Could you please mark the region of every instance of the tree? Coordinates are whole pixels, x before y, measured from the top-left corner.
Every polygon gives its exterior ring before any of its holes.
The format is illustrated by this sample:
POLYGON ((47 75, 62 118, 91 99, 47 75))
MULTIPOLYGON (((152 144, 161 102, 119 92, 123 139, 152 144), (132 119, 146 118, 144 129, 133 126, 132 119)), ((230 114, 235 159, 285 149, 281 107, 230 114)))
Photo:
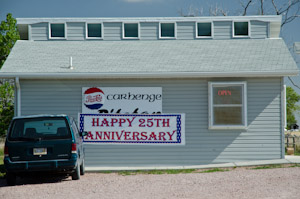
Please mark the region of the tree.
POLYGON ((3 81, 3 83, 0 87, 0 137, 1 137, 5 136, 8 128, 8 126, 11 120, 14 115, 14 86, 8 81, 3 81))
POLYGON ((287 128, 290 129, 291 129, 291 125, 296 124, 297 122, 295 118, 295 113, 300 110, 300 106, 296 104, 296 103, 300 101, 300 95, 295 92, 292 87, 288 87, 286 88, 286 92, 287 114, 287 128))
POLYGON ((8 15, 7 13, 6 21, 2 21, 0 25, 0 70, 4 63, 16 41, 20 39, 20 37, 19 33, 17 29, 16 23, 16 19, 13 18, 11 13, 9 13, 8 15))
MULTIPOLYGON (((4 136, 5 135, 8 128, 8 126, 14 114, 14 90, 13 81, 0 79, 0 136, 4 136)), ((7 14, 6 21, 2 21, 0 25, 0 70, 10 52, 12 48, 18 39, 20 39, 19 33, 17 29, 16 23, 16 19, 14 19, 11 13, 7 14)))
POLYGON ((283 26, 288 23, 289 23, 300 16, 300 0, 271 0, 267 1, 263 0, 238 0, 240 7, 235 11, 230 12, 224 7, 217 4, 214 6, 209 6, 208 12, 205 12, 203 8, 198 8, 193 6, 189 6, 187 13, 184 13, 182 9, 178 12, 182 16, 201 16, 205 15, 218 16, 226 16, 232 13, 235 15, 243 15, 241 16, 250 15, 282 15, 283 17, 281 26, 283 26))

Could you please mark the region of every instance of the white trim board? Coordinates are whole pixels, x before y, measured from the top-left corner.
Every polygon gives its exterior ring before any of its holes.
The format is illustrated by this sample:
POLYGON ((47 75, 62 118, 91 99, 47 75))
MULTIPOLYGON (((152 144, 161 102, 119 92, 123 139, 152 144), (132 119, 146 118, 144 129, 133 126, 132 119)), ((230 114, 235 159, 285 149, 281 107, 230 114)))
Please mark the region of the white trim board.
POLYGON ((48 39, 51 40, 66 40, 67 38, 67 22, 59 23, 50 23, 49 21, 48 26, 48 39), (52 37, 51 34, 51 24, 64 24, 64 37, 52 37))
POLYGON ((196 21, 195 24, 195 38, 198 39, 214 38, 214 25, 213 21, 196 21), (198 36, 198 23, 211 23, 211 36, 198 36))
POLYGON ((208 83, 208 118, 209 116, 208 121, 209 121, 208 126, 209 129, 218 129, 222 130, 229 129, 246 129, 248 125, 247 108, 247 82, 245 81, 224 81, 220 82, 216 81, 211 81, 209 82, 208 83), (218 87, 237 86, 242 86, 242 101, 241 105, 232 104, 226 105, 228 104, 217 105, 218 108, 219 107, 242 107, 242 124, 238 125, 229 124, 227 125, 217 125, 213 123, 214 119, 214 113, 213 108, 216 107, 213 102, 213 88, 214 86, 218 87))
POLYGON ((140 34, 141 36, 140 31, 140 23, 138 22, 122 22, 122 39, 127 40, 136 40, 140 39, 140 34), (138 26, 138 37, 125 37, 125 24, 137 24, 138 26))
POLYGON ((17 24, 30 24, 46 22, 56 23, 73 22, 81 22, 98 23, 99 21, 106 22, 128 22, 132 21, 147 22, 173 21, 187 22, 204 21, 210 20, 217 21, 221 21, 244 20, 257 20, 267 22, 272 22, 276 21, 281 23, 282 17, 283 16, 277 15, 257 15, 255 16, 225 16, 203 17, 137 17, 127 18, 129 17, 124 18, 120 17, 112 18, 95 18, 97 17, 91 18, 93 17, 86 18, 82 17, 82 18, 77 17, 75 18, 68 17, 56 18, 16 18, 17 20, 17 24))
POLYGON ((233 20, 232 23, 232 38, 251 38, 251 21, 249 20, 233 20), (235 35, 234 27, 234 23, 236 22, 248 22, 248 35, 235 35))
POLYGON ((167 21, 161 21, 163 22, 159 22, 159 36, 158 34, 159 39, 177 39, 177 23, 175 21, 171 21, 167 22, 169 21, 165 22, 167 21), (161 34, 161 24, 174 24, 174 37, 162 37, 161 34))
POLYGON ((87 79, 110 78, 119 78, 117 79, 124 78, 192 78, 223 77, 274 77, 293 76, 297 76, 299 72, 298 70, 294 71, 281 71, 273 72, 275 71, 253 72, 249 71, 249 72, 194 72, 156 72, 134 73, 101 73, 97 72, 93 73, 82 73, 78 72, 62 73, 20 73, 0 73, 0 78, 12 78, 19 77, 25 79, 48 79, 46 78, 53 79, 87 79))
POLYGON ((103 23, 101 22, 95 23, 91 23, 85 22, 85 39, 90 40, 103 40, 103 36, 104 32, 103 23), (101 26, 101 37, 88 37, 88 24, 100 24, 101 26))

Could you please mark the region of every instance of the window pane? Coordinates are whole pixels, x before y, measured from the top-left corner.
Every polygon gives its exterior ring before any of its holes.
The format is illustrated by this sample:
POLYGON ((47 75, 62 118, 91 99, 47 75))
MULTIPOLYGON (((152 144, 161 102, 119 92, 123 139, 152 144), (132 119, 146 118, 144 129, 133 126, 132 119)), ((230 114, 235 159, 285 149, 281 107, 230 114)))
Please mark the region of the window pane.
POLYGON ((45 117, 43 118, 28 118, 15 120, 12 129, 10 133, 9 138, 15 140, 20 140, 24 139, 28 140, 32 139, 33 140, 39 138, 45 139, 66 138, 71 138, 71 134, 69 130, 67 122, 65 118, 54 118, 45 117))
POLYGON ((198 23, 197 27, 198 29, 198 36, 211 36, 211 23, 198 23))
POLYGON ((99 37, 103 36, 101 34, 101 24, 88 24, 88 37, 99 37))
POLYGON ((213 125, 243 125, 242 120, 243 122, 242 113, 242 107, 214 107, 213 111, 214 111, 213 125))
POLYGON ((161 37, 175 37, 175 24, 173 23, 162 23, 161 26, 161 37))
POLYGON ((138 24, 124 24, 124 29, 125 33, 124 36, 127 37, 138 37, 138 24))
POLYGON ((64 24, 51 24, 51 37, 65 37, 64 26, 64 24))
POLYGON ((228 86, 222 87, 214 86, 213 89, 213 103, 214 105, 219 104, 242 104, 243 94, 242 90, 242 86, 228 86))
POLYGON ((248 36, 248 22, 234 22, 234 35, 237 36, 248 36))

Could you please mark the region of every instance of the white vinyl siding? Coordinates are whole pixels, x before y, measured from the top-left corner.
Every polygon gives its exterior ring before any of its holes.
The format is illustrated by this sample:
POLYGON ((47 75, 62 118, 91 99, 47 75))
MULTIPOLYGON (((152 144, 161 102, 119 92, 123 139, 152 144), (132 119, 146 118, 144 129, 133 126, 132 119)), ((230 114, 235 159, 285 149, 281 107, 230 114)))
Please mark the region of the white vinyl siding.
POLYGON ((70 40, 75 41, 81 41, 79 40, 83 41, 85 38, 85 23, 83 22, 74 22, 70 23, 67 23, 67 37, 70 42, 70 40))
POLYGON ((105 40, 114 41, 121 40, 122 38, 122 23, 120 22, 112 22, 114 23, 107 22, 103 22, 103 39, 105 40))
POLYGON ((65 37, 51 37, 50 34, 51 28, 48 22, 29 25, 28 38, 35 40, 63 39, 74 40, 97 39, 110 40, 134 39, 147 40, 170 39, 184 40, 203 39, 221 39, 244 38, 263 38, 272 37, 274 31, 272 32, 274 25, 273 23, 264 22, 256 20, 246 21, 189 21, 185 22, 179 21, 175 22, 173 21, 151 22, 139 21, 131 22, 133 21, 107 22, 99 22, 93 21, 89 22, 88 20, 83 22, 69 22, 65 23, 65 37), (132 24, 138 24, 138 37, 127 37, 124 33, 124 24, 132 24), (234 30, 234 22, 242 22, 248 23, 248 34, 242 35, 235 35, 234 30), (101 24, 101 37, 88 36, 88 31, 87 24, 101 24), (211 36, 204 36, 205 34, 198 30, 198 25, 208 24, 211 23, 211 36), (162 35, 161 24, 168 24, 172 26, 171 31, 164 33, 167 35, 162 35))
MULTIPOLYGON (((226 78, 226 81, 247 81, 248 129, 238 129, 216 130, 208 128, 208 81, 216 82, 218 78, 209 79, 193 78, 188 79, 113 79, 98 80, 94 79, 84 80, 20 80, 21 85, 22 115, 43 114, 66 114, 77 119, 77 114, 81 112, 82 94, 82 87, 91 87, 95 86, 110 87, 136 87, 137 85, 141 87, 162 87, 163 101, 162 103, 163 113, 186 113, 186 146, 138 146, 120 145, 116 146, 108 145, 85 145, 86 161, 86 167, 98 166, 97 167, 103 166, 116 167, 121 166, 192 165, 219 163, 238 161, 265 160, 281 158, 281 143, 282 139, 281 128, 281 83, 280 78, 226 78)), ((219 80, 224 81, 225 77, 219 80)))
POLYGON ((28 34, 29 40, 31 37, 31 40, 38 41, 48 40, 49 38, 49 32, 48 23, 36 23, 38 24, 33 24, 29 25, 29 29, 28 34))

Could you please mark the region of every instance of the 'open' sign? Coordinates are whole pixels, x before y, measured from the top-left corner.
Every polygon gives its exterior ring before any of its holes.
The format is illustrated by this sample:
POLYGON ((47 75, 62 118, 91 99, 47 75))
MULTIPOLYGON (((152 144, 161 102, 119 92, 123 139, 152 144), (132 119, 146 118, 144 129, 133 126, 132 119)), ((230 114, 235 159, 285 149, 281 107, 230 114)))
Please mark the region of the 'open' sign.
POLYGON ((219 90, 218 93, 219 96, 227 96, 227 95, 231 96, 231 91, 229 90, 219 90))

